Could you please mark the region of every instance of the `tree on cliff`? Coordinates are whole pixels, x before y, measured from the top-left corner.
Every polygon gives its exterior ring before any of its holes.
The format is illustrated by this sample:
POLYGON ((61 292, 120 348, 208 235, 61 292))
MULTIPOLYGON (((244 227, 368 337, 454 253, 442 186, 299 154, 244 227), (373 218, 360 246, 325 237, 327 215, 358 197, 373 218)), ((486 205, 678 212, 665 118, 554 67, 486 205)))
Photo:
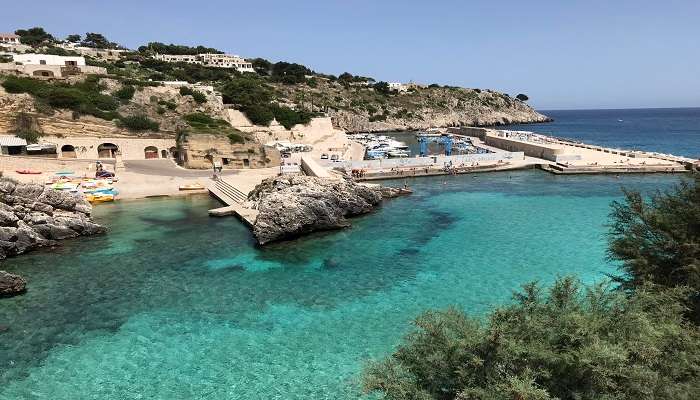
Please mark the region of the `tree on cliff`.
POLYGON ((364 386, 368 392, 380 391, 389 399, 487 399, 491 400, 602 399, 692 399, 700 392, 700 331, 683 319, 684 308, 679 303, 684 295, 682 289, 652 290, 642 287, 631 297, 602 284, 585 289, 573 278, 564 278, 556 281, 546 294, 541 287, 533 283, 524 286, 522 291, 514 295, 514 304, 500 308, 491 313, 486 323, 467 316, 461 311, 453 308, 439 312, 429 311, 418 317, 415 323, 417 329, 410 333, 395 353, 383 361, 371 364, 365 371, 364 386))
POLYGON ((516 100, 517 99, 524 102, 529 100, 529 97, 526 95, 521 93, 516 96, 516 100))
POLYGON ((32 27, 34 28, 16 30, 15 33, 20 36, 20 42, 27 45, 34 46, 47 43, 51 43, 55 41, 55 39, 52 35, 48 33, 41 27, 32 27))
POLYGON ((72 35, 68 35, 65 40, 68 42, 73 43, 79 43, 81 40, 81 35, 77 34, 70 34, 72 35))
POLYGON ((89 32, 91 33, 86 33, 84 40, 80 43, 84 46, 100 49, 116 49, 120 47, 117 43, 112 42, 107 39, 103 34, 89 32))
POLYGON ((665 193, 657 192, 647 202, 639 192, 625 192, 625 202, 614 202, 611 217, 609 257, 614 260, 621 261, 624 274, 615 278, 627 289, 631 290, 647 282, 668 288, 683 286, 690 288, 689 303, 692 319, 700 325, 700 185, 700 177, 696 174, 693 180, 683 181, 673 190, 665 193))

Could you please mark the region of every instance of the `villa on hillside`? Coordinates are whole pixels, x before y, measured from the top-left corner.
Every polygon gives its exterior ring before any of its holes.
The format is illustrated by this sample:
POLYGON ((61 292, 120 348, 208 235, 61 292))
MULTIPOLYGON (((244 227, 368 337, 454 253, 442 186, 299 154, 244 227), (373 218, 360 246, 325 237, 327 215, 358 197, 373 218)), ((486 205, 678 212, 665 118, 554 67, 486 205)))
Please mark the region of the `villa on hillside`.
POLYGON ((30 50, 32 47, 21 43, 18 35, 10 33, 0 33, 0 51, 17 52, 22 52, 30 50))
POLYGON ((65 78, 72 75, 89 74, 106 74, 106 69, 102 67, 87 66, 84 57, 80 56, 63 56, 31 53, 21 54, 8 53, 4 55, 12 56, 13 61, 6 63, 0 63, 0 72, 37 77, 50 78, 65 78))
POLYGON ((204 54, 190 55, 181 55, 157 54, 153 57, 157 60, 168 62, 180 62, 203 65, 208 67, 233 68, 240 72, 255 72, 252 64, 240 56, 227 54, 203 53, 204 54))
POLYGON ((0 44, 20 44, 20 39, 19 35, 8 33, 0 33, 0 44))
POLYGON ((66 50, 75 52, 82 56, 86 56, 94 58, 98 58, 109 61, 117 61, 129 50, 123 49, 106 49, 81 46, 77 43, 67 42, 57 44, 57 46, 66 50))
POLYGON ((388 85, 390 90, 395 91, 400 93, 407 92, 409 89, 408 85, 404 84, 400 82, 389 82, 388 85))

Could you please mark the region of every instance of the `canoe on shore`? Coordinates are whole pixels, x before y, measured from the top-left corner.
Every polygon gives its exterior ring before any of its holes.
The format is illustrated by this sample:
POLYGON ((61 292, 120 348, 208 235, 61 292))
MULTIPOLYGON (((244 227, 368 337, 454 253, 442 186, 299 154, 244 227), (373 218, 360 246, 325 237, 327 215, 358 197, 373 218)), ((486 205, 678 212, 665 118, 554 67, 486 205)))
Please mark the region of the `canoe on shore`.
POLYGON ((42 172, 41 171, 26 169, 19 169, 15 171, 15 172, 19 174, 42 174, 42 172))
POLYGON ((192 184, 180 185, 179 188, 180 191, 195 190, 204 190, 205 188, 203 185, 194 183, 196 184, 192 184))

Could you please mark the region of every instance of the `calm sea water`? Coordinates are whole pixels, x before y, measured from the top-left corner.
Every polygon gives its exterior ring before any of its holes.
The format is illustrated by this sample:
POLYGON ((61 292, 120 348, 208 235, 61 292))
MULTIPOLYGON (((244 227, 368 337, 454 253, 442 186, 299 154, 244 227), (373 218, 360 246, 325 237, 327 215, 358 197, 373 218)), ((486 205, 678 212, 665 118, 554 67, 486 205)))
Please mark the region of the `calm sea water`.
POLYGON ((30 283, 26 295, 0 300, 0 324, 10 328, 0 334, 0 399, 358 399, 361 367, 370 359, 389 354, 410 327, 410 323, 422 310, 455 304, 478 316, 509 300, 512 291, 526 281, 539 280, 547 284, 561 274, 576 274, 589 283, 615 270, 605 259, 605 226, 610 202, 619 197, 621 185, 646 191, 669 186, 678 179, 669 175, 567 177, 527 171, 419 179, 411 182, 416 194, 389 201, 373 214, 353 220, 352 229, 321 234, 263 248, 256 247, 247 228, 233 218, 210 219, 205 212, 216 203, 207 197, 124 202, 96 207, 96 220, 111 227, 109 234, 85 240, 66 241, 63 246, 1 262, 0 268, 24 275, 30 283))
POLYGON ((513 125, 508 128, 534 131, 561 137, 565 137, 603 146, 661 152, 694 158, 700 158, 700 108, 686 108, 670 109, 569 110, 541 111, 556 120, 551 123, 527 125, 513 125))

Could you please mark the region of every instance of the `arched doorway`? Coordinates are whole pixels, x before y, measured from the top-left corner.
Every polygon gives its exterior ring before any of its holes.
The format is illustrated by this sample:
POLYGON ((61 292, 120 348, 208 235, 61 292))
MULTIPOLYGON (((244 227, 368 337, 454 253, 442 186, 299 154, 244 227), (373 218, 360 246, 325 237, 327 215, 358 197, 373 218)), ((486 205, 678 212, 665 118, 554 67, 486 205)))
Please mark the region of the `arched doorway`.
POLYGON ((158 149, 154 146, 147 146, 149 147, 145 147, 144 152, 145 158, 148 159, 157 159, 158 157, 158 149))
POLYGON ((97 151, 98 149, 98 157, 101 158, 115 158, 116 154, 119 150, 118 146, 112 143, 103 143, 98 146, 97 151))
POLYGON ((40 70, 36 70, 32 72, 33 76, 42 77, 54 77, 54 73, 52 71, 40 70))
POLYGON ((75 147, 67 144, 68 145, 63 145, 60 150, 61 152, 61 157, 64 158, 77 158, 75 147))
POLYGON ((161 158, 168 158, 168 151, 164 149, 162 150, 161 151, 161 158))

